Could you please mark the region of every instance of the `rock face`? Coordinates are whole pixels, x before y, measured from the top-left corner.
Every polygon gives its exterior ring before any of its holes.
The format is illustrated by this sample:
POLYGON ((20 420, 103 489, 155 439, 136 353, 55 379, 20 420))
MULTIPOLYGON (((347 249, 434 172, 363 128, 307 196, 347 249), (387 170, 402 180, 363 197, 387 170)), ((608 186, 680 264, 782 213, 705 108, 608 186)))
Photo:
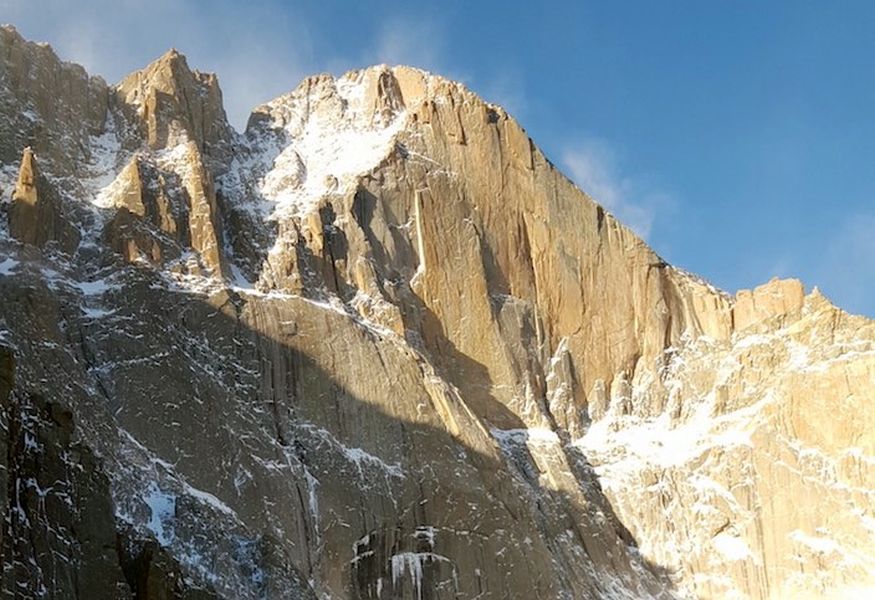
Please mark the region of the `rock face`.
POLYGON ((13 28, 0 26, 0 79, 4 83, 0 88, 0 109, 4 117, 0 127, 0 137, 3 141, 0 159, 7 165, 19 160, 24 147, 31 146, 39 156, 60 170, 81 175, 90 158, 88 139, 103 130, 105 115, 110 99, 109 88, 101 78, 89 76, 81 66, 61 62, 49 46, 23 40, 13 28))
POLYGON ((217 78, 193 71, 175 50, 111 88, 5 27, 0 34, 0 128, 0 183, 8 219, 0 233, 0 396, 3 404, 3 590, 37 597, 439 599, 450 598, 847 597, 875 586, 875 323, 846 314, 797 281, 775 281, 733 297, 670 265, 554 168, 511 117, 458 84, 408 67, 381 67, 305 80, 294 91, 255 109, 243 135, 226 124, 217 78), (59 80, 76 92, 60 103, 59 80))
MULTIPOLYGON (((227 122, 217 78, 214 74, 202 73, 189 69, 186 58, 174 50, 170 50, 146 68, 131 74, 114 88, 115 95, 122 107, 134 111, 137 131, 150 148, 157 150, 174 146, 189 141, 203 154, 212 168, 219 169, 228 161, 234 132, 227 122)), ((192 161, 198 164, 203 160, 198 157, 192 161)))
POLYGON ((183 165, 183 169, 175 169, 167 164, 166 158, 156 160, 148 155, 135 155, 112 183, 104 196, 116 211, 104 229, 104 238, 114 250, 131 262, 142 260, 158 265, 174 265, 190 250, 197 254, 200 266, 208 273, 221 274, 223 267, 221 255, 221 224, 213 185, 208 174, 202 166, 199 152, 194 142, 186 141, 173 150, 173 159, 183 165))

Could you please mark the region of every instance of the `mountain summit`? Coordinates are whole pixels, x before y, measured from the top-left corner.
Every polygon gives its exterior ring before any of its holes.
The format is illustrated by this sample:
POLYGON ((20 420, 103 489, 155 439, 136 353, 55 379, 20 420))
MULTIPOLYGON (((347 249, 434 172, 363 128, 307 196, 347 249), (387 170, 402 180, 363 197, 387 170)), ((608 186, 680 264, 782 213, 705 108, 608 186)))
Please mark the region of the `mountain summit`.
POLYGON ((875 322, 847 314, 796 280, 776 280, 732 296, 669 264, 557 170, 508 114, 459 84, 416 69, 381 65, 345 74, 311 76, 289 93, 254 109, 243 134, 228 126, 217 77, 193 70, 175 49, 113 87, 7 27, 0 29, 0 397, 2 404, 2 588, 5 594, 38 598, 553 599, 557 598, 866 597, 875 583, 875 322))

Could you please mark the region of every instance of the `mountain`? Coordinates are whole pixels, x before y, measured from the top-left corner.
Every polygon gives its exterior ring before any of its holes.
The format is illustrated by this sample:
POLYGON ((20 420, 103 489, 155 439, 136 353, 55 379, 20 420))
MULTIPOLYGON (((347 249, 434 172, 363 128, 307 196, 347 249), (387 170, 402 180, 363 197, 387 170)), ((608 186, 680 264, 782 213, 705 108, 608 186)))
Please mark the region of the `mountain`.
POLYGON ((6 26, 0 32, 0 320, 2 588, 5 595, 32 598, 147 598, 458 599, 871 597, 875 577, 875 322, 847 314, 795 280, 778 280, 731 296, 666 262, 555 168, 508 113, 454 82, 412 68, 377 66, 335 78, 321 74, 253 111, 244 134, 227 124, 217 77, 192 70, 175 50, 112 87, 6 26))

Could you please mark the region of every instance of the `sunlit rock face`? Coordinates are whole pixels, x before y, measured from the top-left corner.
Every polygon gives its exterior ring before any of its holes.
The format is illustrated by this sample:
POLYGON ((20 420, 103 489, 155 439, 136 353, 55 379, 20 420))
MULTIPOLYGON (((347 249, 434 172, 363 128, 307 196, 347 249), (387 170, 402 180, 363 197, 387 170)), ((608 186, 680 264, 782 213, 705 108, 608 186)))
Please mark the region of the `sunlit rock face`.
POLYGON ((847 314, 795 281, 774 281, 733 297, 670 265, 553 167, 511 116, 458 84, 412 68, 378 66, 337 77, 311 76, 289 93, 255 109, 243 134, 227 125, 216 76, 194 72, 175 50, 113 87, 58 59, 48 47, 26 42, 10 27, 0 30, 0 393, 2 404, 2 588, 7 595, 64 598, 416 598, 728 598, 870 597, 875 581, 875 324, 847 314))

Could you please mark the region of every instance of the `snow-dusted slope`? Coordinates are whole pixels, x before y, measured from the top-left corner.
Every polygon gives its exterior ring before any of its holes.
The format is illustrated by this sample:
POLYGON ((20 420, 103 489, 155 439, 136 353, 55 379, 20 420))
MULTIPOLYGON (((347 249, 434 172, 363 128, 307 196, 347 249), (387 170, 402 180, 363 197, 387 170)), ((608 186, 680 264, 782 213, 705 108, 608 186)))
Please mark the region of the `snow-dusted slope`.
POLYGON ((845 314, 794 281, 779 281, 732 297, 669 265, 557 171, 510 116, 459 84, 412 68, 379 66, 343 75, 309 77, 290 93, 255 109, 244 134, 227 126, 216 76, 193 71, 175 50, 111 87, 5 27, 0 35, 0 178, 4 212, 0 227, 0 396, 3 403, 3 589, 38 597, 122 597, 147 593, 172 597, 341 599, 792 597, 864 594, 873 583, 875 329, 870 321, 845 314))
MULTIPOLYGON (((800 312, 774 328, 742 331, 723 343, 703 337, 671 352, 663 380, 669 391, 669 404, 659 414, 626 414, 614 409, 572 444, 588 456, 610 501, 638 541, 643 555, 675 572, 698 597, 870 598, 875 567, 875 530, 871 507, 875 506, 872 383, 875 379, 875 341, 871 336, 873 323, 841 314, 816 291, 807 297, 800 312)), ((641 384, 631 387, 631 397, 612 399, 613 406, 646 406, 649 386, 641 384)))
POLYGON ((349 193, 355 186, 357 178, 376 167, 394 147, 396 134, 406 125, 404 105, 388 105, 385 111, 378 111, 366 88, 372 86, 376 67, 369 72, 363 71, 349 73, 338 79, 323 77, 309 80, 292 92, 255 109, 255 125, 248 130, 252 152, 258 153, 258 169, 264 171, 257 184, 262 196, 274 205, 270 218, 277 220, 307 213, 328 193, 349 193), (273 156, 271 141, 278 145, 279 153, 273 156))
MULTIPOLYGON (((308 78, 292 91, 254 109, 244 136, 237 140, 236 152, 228 168, 217 180, 221 193, 229 199, 229 209, 244 215, 251 228, 259 230, 248 238, 258 240, 242 249, 231 244, 228 253, 237 254, 243 270, 236 269, 235 282, 240 283, 283 268, 275 263, 282 260, 288 246, 295 244, 300 229, 295 223, 308 223, 326 200, 348 197, 355 193, 361 179, 373 171, 397 149, 399 136, 410 130, 410 114, 431 97, 433 87, 450 82, 420 70, 403 67, 391 69, 384 64, 352 72, 337 78, 326 74, 308 78), (403 97, 399 81, 416 79, 423 89, 403 97)), ((263 290, 278 284, 270 276, 258 284, 263 290)))

